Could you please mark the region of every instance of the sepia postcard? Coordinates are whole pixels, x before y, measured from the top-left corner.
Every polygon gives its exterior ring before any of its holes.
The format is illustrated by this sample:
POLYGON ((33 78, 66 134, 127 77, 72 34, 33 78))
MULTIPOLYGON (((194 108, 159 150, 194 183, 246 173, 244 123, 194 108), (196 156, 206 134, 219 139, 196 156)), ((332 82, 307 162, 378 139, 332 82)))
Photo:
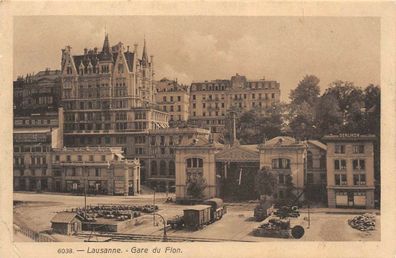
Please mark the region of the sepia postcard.
POLYGON ((0 178, 0 257, 319 257, 396 257, 395 236, 396 231, 395 118, 396 7, 392 2, 356 2, 150 1, 69 2, 55 1, 2 1, 0 5, 0 64, 2 88, 0 106, 2 117, 0 156, 2 160, 0 178))

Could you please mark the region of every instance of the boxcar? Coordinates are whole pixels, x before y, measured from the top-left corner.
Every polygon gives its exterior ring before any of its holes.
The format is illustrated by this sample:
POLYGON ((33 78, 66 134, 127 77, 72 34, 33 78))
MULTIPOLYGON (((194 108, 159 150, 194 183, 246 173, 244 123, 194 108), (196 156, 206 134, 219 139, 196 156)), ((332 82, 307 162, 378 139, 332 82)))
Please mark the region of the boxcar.
POLYGON ((184 217, 183 215, 184 223, 185 227, 190 230, 197 230, 210 223, 211 219, 211 206, 209 205, 195 205, 188 208, 184 209, 184 217))
POLYGON ((206 200, 203 203, 206 205, 210 205, 211 207, 211 222, 213 222, 217 220, 220 220, 225 213, 226 213, 226 209, 224 205, 223 200, 219 198, 214 198, 206 200))

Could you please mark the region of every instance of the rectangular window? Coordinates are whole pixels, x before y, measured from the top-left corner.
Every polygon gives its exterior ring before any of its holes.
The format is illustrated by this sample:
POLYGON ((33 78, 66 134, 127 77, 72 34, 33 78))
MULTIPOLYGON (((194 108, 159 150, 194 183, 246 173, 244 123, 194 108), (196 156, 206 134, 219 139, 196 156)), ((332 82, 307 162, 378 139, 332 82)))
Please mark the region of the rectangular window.
POLYGON ((285 176, 282 174, 281 173, 278 177, 279 184, 284 184, 285 182, 285 176))
POLYGON ((365 174, 354 174, 353 177, 354 185, 365 185, 366 183, 366 178, 365 174))
POLYGON ((71 162, 71 157, 72 156, 68 155, 66 157, 67 162, 71 162))
POLYGON ((353 153, 356 154, 360 154, 364 153, 364 145, 354 145, 353 148, 353 153))
POLYGON ((193 95, 193 100, 196 100, 196 95, 193 95))
POLYGON ((347 183, 347 179, 345 174, 335 174, 335 185, 346 185, 347 183))
POLYGON ((314 178, 312 173, 308 173, 307 176, 307 184, 313 184, 314 182, 314 178))
POLYGON ((99 168, 95 168, 95 175, 96 177, 100 177, 100 169, 99 168))
POLYGON ((335 153, 340 154, 344 154, 345 152, 345 145, 335 145, 335 153))
POLYGON ((101 158, 102 161, 106 161, 106 156, 104 155, 102 155, 101 158))
POLYGON ((334 160, 334 169, 337 170, 345 170, 346 168, 346 160, 334 160))
POLYGON ((355 159, 357 160, 353 160, 353 170, 364 170, 365 168, 365 160, 363 159, 355 159))
POLYGON ((177 96, 178 101, 181 101, 181 96, 177 96))
POLYGON ((78 155, 78 161, 82 161, 82 156, 80 155, 78 155))

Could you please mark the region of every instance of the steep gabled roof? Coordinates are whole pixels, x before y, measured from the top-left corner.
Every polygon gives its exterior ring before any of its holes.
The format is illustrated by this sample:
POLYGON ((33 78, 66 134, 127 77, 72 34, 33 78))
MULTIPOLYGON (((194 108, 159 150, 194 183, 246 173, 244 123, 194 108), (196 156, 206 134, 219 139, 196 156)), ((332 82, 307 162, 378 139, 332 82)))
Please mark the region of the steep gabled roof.
POLYGON ((131 52, 128 51, 124 53, 125 58, 127 62, 128 67, 130 72, 133 72, 134 64, 134 54, 135 53, 131 52))

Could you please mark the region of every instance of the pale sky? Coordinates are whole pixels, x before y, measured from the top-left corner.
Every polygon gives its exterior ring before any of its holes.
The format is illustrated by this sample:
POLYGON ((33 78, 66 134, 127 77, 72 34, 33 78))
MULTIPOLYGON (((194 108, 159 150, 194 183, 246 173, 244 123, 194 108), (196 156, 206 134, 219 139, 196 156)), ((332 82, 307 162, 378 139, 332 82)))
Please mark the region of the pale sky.
POLYGON ((157 80, 166 77, 170 79, 178 78, 179 82, 189 84, 193 81, 221 79, 228 79, 237 72, 252 80, 263 78, 280 82, 282 100, 287 101, 290 92, 306 74, 313 74, 319 78, 322 91, 334 80, 342 80, 353 81, 357 86, 366 87, 369 83, 380 84, 380 20, 376 18, 302 17, 240 17, 218 16, 52 16, 14 17, 14 77, 43 70, 47 67, 60 70, 61 49, 68 45, 72 47, 72 54, 82 54, 84 48, 102 48, 105 30, 109 33, 110 44, 114 45, 120 41, 133 50, 133 44, 137 42, 140 57, 145 36, 147 42, 148 54, 153 55, 157 80))

